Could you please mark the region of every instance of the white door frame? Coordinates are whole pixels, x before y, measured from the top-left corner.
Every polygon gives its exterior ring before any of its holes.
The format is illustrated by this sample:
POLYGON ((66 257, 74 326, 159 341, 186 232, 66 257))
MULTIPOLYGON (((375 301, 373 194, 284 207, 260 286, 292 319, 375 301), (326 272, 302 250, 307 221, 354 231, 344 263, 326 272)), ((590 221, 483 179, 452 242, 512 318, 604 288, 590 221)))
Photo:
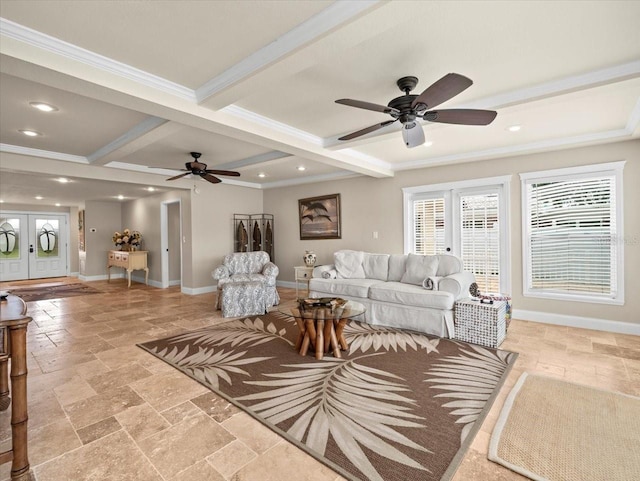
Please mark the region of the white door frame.
POLYGON ((183 242, 182 227, 182 212, 181 199, 172 199, 172 200, 161 201, 160 219, 161 225, 160 227, 161 231, 161 288, 168 288, 170 283, 169 274, 169 261, 168 246, 169 242, 168 221, 168 210, 169 204, 177 203, 179 208, 180 240, 179 244, 180 252, 180 285, 182 291, 183 279, 183 265, 182 246, 183 242))

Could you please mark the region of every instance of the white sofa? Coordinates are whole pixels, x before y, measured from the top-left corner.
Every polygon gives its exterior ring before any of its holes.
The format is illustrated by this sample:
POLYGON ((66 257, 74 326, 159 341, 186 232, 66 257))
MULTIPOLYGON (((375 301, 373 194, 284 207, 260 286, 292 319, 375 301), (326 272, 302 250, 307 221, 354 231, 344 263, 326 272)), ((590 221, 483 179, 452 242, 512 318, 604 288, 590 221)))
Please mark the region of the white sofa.
POLYGON ((441 255, 427 256, 410 254, 406 255, 372 254, 360 251, 344 250, 334 253, 334 264, 315 267, 309 285, 310 297, 340 297, 363 303, 366 308, 365 319, 369 324, 412 330, 443 337, 454 338, 454 305, 456 300, 469 297, 469 286, 476 280, 472 272, 464 271, 461 259, 451 255, 441 255), (423 285, 433 285, 434 289, 427 289, 423 285))

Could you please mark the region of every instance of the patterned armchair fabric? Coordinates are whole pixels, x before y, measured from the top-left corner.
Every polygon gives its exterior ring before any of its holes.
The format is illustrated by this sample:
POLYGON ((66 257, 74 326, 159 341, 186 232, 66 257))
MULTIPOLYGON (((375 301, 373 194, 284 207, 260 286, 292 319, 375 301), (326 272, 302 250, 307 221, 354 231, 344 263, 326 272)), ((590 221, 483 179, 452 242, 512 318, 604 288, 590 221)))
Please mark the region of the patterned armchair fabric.
POLYGON ((261 251, 255 252, 239 253, 227 254, 223 260, 223 264, 215 268, 211 275, 217 282, 217 301, 216 308, 220 310, 222 298, 221 291, 223 286, 228 283, 261 282, 265 285, 265 299, 267 308, 279 304, 279 296, 276 289, 276 279, 279 273, 279 269, 275 264, 271 262, 268 253, 261 251))

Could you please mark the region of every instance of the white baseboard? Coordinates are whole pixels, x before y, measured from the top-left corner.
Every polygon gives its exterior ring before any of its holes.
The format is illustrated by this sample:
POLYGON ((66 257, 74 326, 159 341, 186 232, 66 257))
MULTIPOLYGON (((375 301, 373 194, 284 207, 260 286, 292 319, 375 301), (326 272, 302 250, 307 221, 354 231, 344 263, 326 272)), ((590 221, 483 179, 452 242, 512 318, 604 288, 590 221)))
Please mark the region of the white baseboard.
POLYGON ((74 277, 78 278, 79 276, 79 272, 72 272, 68 274, 68 277, 74 277))
POLYGON ((511 317, 516 319, 543 323, 611 332, 625 334, 640 335, 640 323, 625 322, 595 318, 574 316, 527 310, 514 309, 511 317))
POLYGON ((278 287, 291 288, 296 288, 296 282, 292 281, 277 281, 276 284, 278 287))
MULTIPOLYGON (((131 279, 132 283, 136 282, 144 284, 145 280, 145 276, 132 275, 131 279)), ((153 287, 160 288, 162 287, 161 282, 150 279, 148 281, 148 285, 153 287)), ((122 276, 125 277, 126 279, 126 276, 122 276)))
POLYGON ((216 286, 208 286, 197 288, 191 288, 185 287, 183 286, 181 290, 182 293, 189 295, 197 295, 209 293, 217 291, 216 290, 216 286))
MULTIPOLYGON (((86 282, 97 281, 107 280, 109 277, 106 275, 100 275, 90 276, 78 275, 79 280, 86 282)), ((125 278, 124 274, 115 274, 111 275, 112 280, 113 279, 125 278)))
POLYGON ((177 280, 175 280, 169 281, 169 285, 170 287, 175 286, 180 286, 181 284, 181 280, 179 279, 177 280))

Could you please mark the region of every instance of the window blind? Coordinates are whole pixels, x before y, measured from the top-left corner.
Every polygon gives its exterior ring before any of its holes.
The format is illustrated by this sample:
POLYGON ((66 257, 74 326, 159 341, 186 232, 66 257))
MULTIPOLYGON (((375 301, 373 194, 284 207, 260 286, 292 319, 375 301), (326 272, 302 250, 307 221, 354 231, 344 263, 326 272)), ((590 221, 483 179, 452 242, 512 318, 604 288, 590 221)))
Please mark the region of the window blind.
POLYGON ((616 260, 616 197, 614 177, 603 175, 562 181, 537 182, 533 181, 526 186, 526 201, 530 267, 528 281, 530 290, 598 295, 615 297, 617 289, 616 260))
POLYGON ((445 252, 445 198, 435 198, 418 200, 413 202, 414 240, 413 252, 422 255, 430 255, 441 254, 445 252))
POLYGON ((461 255, 465 270, 473 272, 480 291, 484 293, 495 293, 500 291, 499 269, 500 265, 500 248, 499 201, 498 194, 484 194, 476 195, 460 196, 461 255))

